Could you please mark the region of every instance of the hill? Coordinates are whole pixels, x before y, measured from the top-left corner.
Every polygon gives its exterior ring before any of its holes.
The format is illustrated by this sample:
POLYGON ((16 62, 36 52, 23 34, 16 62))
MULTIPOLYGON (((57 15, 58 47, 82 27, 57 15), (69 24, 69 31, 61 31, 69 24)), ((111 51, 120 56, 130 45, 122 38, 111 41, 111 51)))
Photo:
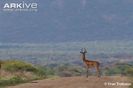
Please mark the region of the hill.
POLYGON ((90 78, 80 77, 68 77, 64 78, 48 79, 42 80, 31 82, 33 83, 20 84, 22 85, 7 87, 10 88, 128 88, 128 86, 112 85, 105 85, 105 82, 108 83, 106 82, 111 83, 117 83, 115 82, 124 83, 130 83, 127 78, 127 77, 112 76, 108 76, 99 78, 92 76, 88 77, 90 78))
POLYGON ((123 62, 128 63, 128 62, 132 63, 133 59, 132 60, 133 56, 132 52, 133 50, 133 41, 90 41, 88 42, 73 42, 55 43, 43 43, 39 44, 29 43, 0 43, 0 59, 11 59, 28 61, 29 62, 38 65, 46 66, 47 65, 54 65, 54 66, 58 64, 58 65, 64 63, 74 64, 78 64, 82 65, 82 61, 80 58, 80 49, 84 47, 87 49, 88 53, 86 54, 89 59, 93 60, 97 60, 104 64, 110 64, 113 62, 123 62))

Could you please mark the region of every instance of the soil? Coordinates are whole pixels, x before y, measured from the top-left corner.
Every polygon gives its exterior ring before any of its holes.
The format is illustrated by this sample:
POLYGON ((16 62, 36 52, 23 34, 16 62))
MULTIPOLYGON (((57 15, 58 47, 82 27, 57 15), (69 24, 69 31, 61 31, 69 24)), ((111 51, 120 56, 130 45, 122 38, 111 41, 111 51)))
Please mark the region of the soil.
POLYGON ((88 78, 84 77, 67 77, 57 78, 47 79, 34 81, 29 83, 22 84, 15 86, 11 86, 7 88, 128 88, 128 85, 125 84, 123 85, 118 84, 120 85, 116 84, 119 83, 130 83, 127 77, 115 76, 104 76, 99 78, 94 76, 89 76, 88 78))

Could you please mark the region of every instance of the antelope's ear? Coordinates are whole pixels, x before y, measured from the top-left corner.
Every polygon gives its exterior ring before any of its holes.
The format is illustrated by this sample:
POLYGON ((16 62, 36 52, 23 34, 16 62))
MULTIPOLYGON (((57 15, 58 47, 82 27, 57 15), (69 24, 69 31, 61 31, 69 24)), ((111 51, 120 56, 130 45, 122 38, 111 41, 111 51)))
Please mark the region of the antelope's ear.
POLYGON ((81 47, 80 52, 83 52, 83 48, 82 49, 81 47))

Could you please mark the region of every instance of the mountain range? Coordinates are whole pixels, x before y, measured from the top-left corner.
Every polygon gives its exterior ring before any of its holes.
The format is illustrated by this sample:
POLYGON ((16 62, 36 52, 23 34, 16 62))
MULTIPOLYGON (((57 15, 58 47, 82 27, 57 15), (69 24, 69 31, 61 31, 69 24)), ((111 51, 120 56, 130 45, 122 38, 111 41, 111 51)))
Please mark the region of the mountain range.
POLYGON ((38 11, 36 12, 24 11, 20 12, 20 11, 16 12, 2 11, 2 9, 0 9, 0 42, 9 43, 13 42, 18 43, 33 43, 62 42, 68 42, 75 41, 77 42, 82 41, 109 40, 132 40, 133 38, 133 1, 131 0, 27 0, 1 0, 0 3, 1 8, 3 3, 12 2, 19 2, 23 1, 28 2, 34 2, 38 3, 38 11))

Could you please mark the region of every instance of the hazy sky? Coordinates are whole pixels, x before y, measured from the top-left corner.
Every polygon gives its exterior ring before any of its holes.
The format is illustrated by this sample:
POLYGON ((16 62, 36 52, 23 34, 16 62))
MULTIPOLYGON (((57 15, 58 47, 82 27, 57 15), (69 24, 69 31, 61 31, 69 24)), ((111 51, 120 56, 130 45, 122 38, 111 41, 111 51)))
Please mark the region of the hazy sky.
POLYGON ((1 0, 0 3, 0 42, 19 42, 17 43, 26 42, 36 42, 34 43, 43 42, 61 42, 74 41, 78 41, 109 40, 129 40, 133 39, 133 1, 131 0, 27 0, 1 0), (25 1, 25 3, 37 3, 38 5, 38 10, 37 12, 25 11, 16 11, 11 12, 2 10, 4 4, 13 2, 18 3, 22 3, 20 2, 25 1))

